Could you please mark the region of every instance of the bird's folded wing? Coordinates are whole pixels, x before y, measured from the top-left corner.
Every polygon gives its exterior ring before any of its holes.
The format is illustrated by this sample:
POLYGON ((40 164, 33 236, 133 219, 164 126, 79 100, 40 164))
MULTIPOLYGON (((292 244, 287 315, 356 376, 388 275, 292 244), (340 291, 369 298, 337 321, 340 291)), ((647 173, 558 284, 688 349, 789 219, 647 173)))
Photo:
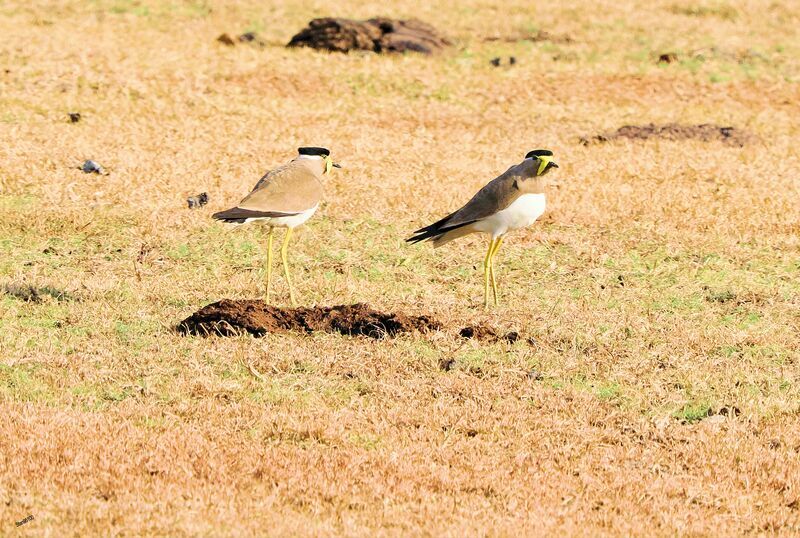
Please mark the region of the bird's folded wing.
POLYGON ((318 205, 322 198, 322 185, 312 171, 303 165, 293 161, 270 172, 259 181, 253 191, 238 204, 238 208, 251 211, 295 214, 308 210, 318 205))
POLYGON ((233 208, 212 214, 212 218, 229 222, 236 222, 241 223, 249 219, 277 218, 297 215, 297 212, 290 213, 269 211, 260 211, 245 209, 238 207, 233 207, 233 208))
POLYGON ((487 184, 480 190, 461 208, 440 220, 418 230, 407 241, 414 243, 430 239, 434 239, 444 234, 484 219, 506 208, 523 194, 517 185, 517 180, 523 177, 528 177, 532 174, 531 167, 531 161, 527 159, 521 163, 511 167, 505 172, 487 184))
POLYGON ((484 219, 508 207, 522 193, 516 188, 514 177, 509 177, 505 174, 493 180, 481 189, 471 200, 444 222, 442 228, 447 229, 455 228, 484 219))
POLYGON ((535 175, 534 161, 527 159, 522 162, 511 167, 502 174, 487 184, 465 205, 440 224, 440 229, 451 229, 466 225, 488 217, 510 206, 522 193, 517 186, 517 180, 535 175))
POLYGON ((406 240, 413 243, 430 239, 434 239, 446 233, 471 224, 488 217, 505 208, 520 195, 520 191, 516 188, 514 178, 500 176, 485 186, 463 207, 451 214, 427 226, 415 231, 413 236, 406 240))

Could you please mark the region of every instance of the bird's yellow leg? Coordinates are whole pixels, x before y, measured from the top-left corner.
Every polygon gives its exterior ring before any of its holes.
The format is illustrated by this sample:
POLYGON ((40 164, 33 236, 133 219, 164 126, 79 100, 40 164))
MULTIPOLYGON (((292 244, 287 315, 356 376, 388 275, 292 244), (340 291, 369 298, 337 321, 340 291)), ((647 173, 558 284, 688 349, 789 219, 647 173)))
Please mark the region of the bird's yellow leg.
POLYGON ((269 304, 271 288, 272 270, 272 256, 273 236, 273 232, 274 228, 270 227, 269 229, 267 245, 267 276, 266 299, 266 303, 269 304))
POLYGON ((491 273, 490 264, 493 251, 494 250, 495 240, 492 238, 490 241, 489 247, 484 261, 484 272, 485 282, 484 305, 488 310, 489 304, 489 292, 491 273))
POLYGON ((494 257, 499 249, 502 243, 502 237, 498 237, 495 241, 494 244, 489 262, 489 271, 491 279, 492 288, 495 307, 498 305, 498 294, 494 271, 494 257))
POLYGON ((290 300, 292 307, 296 306, 296 302, 292 286, 287 257, 289 240, 292 234, 292 228, 288 228, 281 249, 281 254, 283 266, 288 287, 289 288, 290 300))

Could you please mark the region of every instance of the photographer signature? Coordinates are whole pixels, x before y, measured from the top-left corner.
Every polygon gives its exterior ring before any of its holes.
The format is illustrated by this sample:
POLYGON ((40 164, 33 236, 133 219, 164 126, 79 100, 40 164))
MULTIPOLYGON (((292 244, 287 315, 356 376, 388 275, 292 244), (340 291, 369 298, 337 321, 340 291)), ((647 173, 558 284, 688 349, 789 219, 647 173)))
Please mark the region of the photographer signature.
POLYGON ((35 516, 31 515, 28 515, 28 516, 21 520, 16 522, 15 524, 18 528, 19 527, 33 520, 35 516))

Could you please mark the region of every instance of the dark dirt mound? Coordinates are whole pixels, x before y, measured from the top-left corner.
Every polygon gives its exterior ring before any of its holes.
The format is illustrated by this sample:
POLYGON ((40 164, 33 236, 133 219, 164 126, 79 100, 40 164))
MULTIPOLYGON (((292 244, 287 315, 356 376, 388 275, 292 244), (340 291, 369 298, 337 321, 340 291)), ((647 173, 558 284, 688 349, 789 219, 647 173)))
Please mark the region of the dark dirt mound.
POLYGON ((281 308, 269 305, 261 300, 230 300, 226 299, 206 306, 184 320, 176 327, 180 333, 200 335, 216 334, 230 336, 246 332, 259 336, 269 333, 294 331, 308 333, 316 331, 335 332, 347 335, 362 335, 377 339, 414 331, 422 332, 441 329, 441 323, 426 316, 411 316, 401 313, 384 313, 374 310, 365 304, 343 305, 320 307, 281 308))
POLYGON ((517 331, 512 331, 505 334, 499 334, 495 328, 484 324, 479 324, 462 328, 459 332, 460 337, 494 342, 503 341, 510 343, 514 343, 522 338, 517 331))
POLYGON ((658 138, 670 140, 678 140, 695 139, 703 141, 719 141, 732 146, 742 147, 751 140, 752 136, 734 127, 723 127, 713 124, 683 125, 674 123, 661 125, 651 124, 637 126, 633 125, 624 126, 613 132, 589 137, 581 137, 580 142, 584 145, 588 145, 607 142, 622 138, 637 140, 644 140, 652 138, 658 138))
POLYGON ((74 298, 72 295, 65 291, 48 286, 37 287, 29 284, 9 283, 2 290, 6 294, 22 301, 34 303, 43 303, 46 297, 50 297, 58 301, 73 300, 74 298))
POLYGON ((385 18, 375 18, 363 21, 339 18, 321 18, 312 20, 307 27, 293 37, 287 46, 292 47, 302 46, 337 52, 348 52, 352 50, 363 50, 381 53, 388 52, 402 52, 411 51, 431 54, 449 45, 449 41, 438 33, 432 26, 417 20, 397 20, 385 18))
MULTIPOLYGON (((282 308, 268 305, 262 300, 223 300, 207 305, 179 323, 175 330, 186 335, 207 335, 234 336, 245 332, 258 336, 271 333, 299 332, 308 334, 314 332, 336 332, 347 335, 361 335, 377 339, 395 336, 402 333, 435 331, 444 328, 440 322, 428 316, 414 316, 399 312, 387 313, 376 311, 366 304, 342 305, 323 307, 282 308)), ((482 341, 515 343, 523 338, 514 330, 503 334, 493 327, 485 324, 478 324, 461 328, 458 334, 464 338, 482 341)), ((532 338, 527 342, 533 344, 532 338)))

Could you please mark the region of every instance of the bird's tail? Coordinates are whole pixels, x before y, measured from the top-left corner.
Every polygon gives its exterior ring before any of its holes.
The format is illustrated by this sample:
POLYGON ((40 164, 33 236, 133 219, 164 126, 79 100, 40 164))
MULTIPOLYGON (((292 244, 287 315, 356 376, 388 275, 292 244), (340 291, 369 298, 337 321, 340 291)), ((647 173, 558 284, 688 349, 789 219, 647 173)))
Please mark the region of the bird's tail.
POLYGON ((416 230, 413 236, 405 240, 413 244, 427 240, 433 240, 435 248, 451 240, 469 233, 464 227, 476 222, 474 221, 469 221, 453 225, 448 222, 455 213, 453 213, 436 222, 420 229, 416 230))
POLYGON ((413 236, 406 239, 406 243, 407 242, 414 244, 427 240, 432 239, 436 239, 442 233, 435 230, 426 230, 424 231, 417 231, 413 236))
POLYGON ((413 244, 430 239, 434 239, 446 231, 446 223, 454 214, 453 212, 445 217, 427 226, 414 231, 412 237, 405 240, 413 244))

